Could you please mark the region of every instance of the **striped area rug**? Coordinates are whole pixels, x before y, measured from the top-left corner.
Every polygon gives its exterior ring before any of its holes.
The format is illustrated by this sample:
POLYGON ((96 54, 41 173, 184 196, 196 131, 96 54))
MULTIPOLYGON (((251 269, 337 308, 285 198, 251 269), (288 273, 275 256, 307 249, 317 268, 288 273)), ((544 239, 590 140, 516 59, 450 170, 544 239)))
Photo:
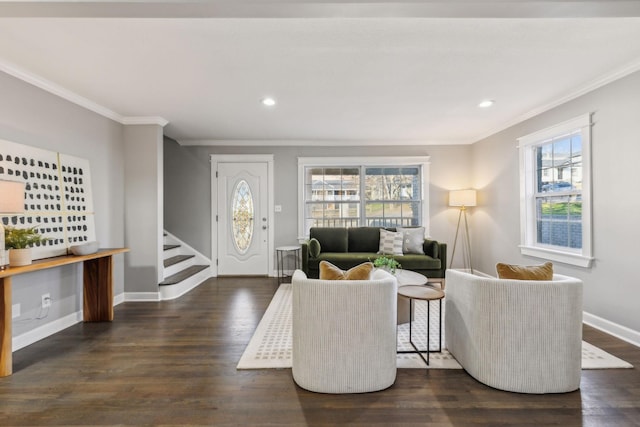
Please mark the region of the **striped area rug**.
MULTIPOLYGON (((291 368, 291 353, 292 349, 291 336, 291 284, 284 283, 279 287, 242 356, 236 369, 258 369, 291 368)), ((447 350, 443 349, 441 353, 430 353, 430 366, 427 366, 417 354, 397 354, 397 368, 436 369, 463 369, 447 350)), ((582 352, 582 369, 589 369, 632 368, 632 365, 610 354, 595 346, 583 341, 582 352)), ((415 320, 412 325, 412 340, 421 349, 426 348, 427 342, 426 324, 427 314, 427 301, 415 301, 415 320)), ((439 319, 439 305, 437 301, 432 301, 430 308, 430 349, 438 349, 439 319)), ((408 324, 398 325, 398 350, 410 350, 408 324)), ((441 341, 444 345, 444 334, 441 341)))

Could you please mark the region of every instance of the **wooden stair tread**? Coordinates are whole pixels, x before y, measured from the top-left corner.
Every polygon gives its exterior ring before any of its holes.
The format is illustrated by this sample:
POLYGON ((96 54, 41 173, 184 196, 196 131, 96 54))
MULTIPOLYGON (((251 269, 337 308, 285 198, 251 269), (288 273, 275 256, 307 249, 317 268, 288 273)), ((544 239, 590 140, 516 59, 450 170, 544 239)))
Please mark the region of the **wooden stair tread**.
POLYGON ((188 259, 194 258, 196 256, 194 255, 178 255, 165 259, 163 262, 165 268, 179 263, 188 259))
POLYGON ((180 245, 171 244, 171 245, 166 244, 162 246, 165 251, 172 249, 180 247, 180 245))
POLYGON ((160 286, 173 285, 178 283, 194 275, 207 268, 209 265, 194 265, 169 277, 159 284, 160 286))

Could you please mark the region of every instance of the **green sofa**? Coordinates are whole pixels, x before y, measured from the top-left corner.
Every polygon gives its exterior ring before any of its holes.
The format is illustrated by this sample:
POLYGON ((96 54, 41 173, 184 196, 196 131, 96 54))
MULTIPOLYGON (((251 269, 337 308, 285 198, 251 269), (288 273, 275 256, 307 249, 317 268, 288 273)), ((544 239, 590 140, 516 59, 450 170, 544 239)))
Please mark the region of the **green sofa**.
MULTIPOLYGON (((319 262, 325 260, 345 270, 364 262, 371 261, 383 255, 378 255, 380 234, 380 227, 323 228, 315 227, 310 229, 309 240, 316 238, 320 244, 320 254, 315 258, 311 256, 309 249, 309 242, 304 242, 301 249, 302 269, 309 278, 319 278, 319 262)), ((401 264, 402 268, 420 273, 429 278, 438 279, 444 279, 446 266, 446 244, 425 238, 423 246, 424 254, 386 255, 394 258, 401 264)), ((385 228, 394 232, 396 228, 385 228)))

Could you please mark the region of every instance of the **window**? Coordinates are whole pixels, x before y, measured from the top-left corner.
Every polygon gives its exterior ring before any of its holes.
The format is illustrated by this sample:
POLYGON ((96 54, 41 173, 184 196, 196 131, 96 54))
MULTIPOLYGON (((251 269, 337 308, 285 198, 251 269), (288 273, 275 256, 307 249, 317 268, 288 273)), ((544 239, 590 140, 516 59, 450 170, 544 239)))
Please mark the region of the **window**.
POLYGON ((301 207, 299 213, 299 236, 307 237, 310 227, 405 226, 424 226, 428 230, 427 218, 428 214, 427 195, 428 157, 388 158, 299 158, 299 179, 301 207))
POLYGON ((590 157, 590 113, 544 130, 519 138, 521 187, 521 254, 528 255, 589 268, 592 260, 591 236, 590 157))
POLYGON ((254 224, 254 219, 255 212, 253 202, 253 197, 248 183, 243 179, 238 182, 233 194, 232 209, 232 234, 234 243, 237 249, 240 254, 245 254, 250 246, 252 241, 254 224))

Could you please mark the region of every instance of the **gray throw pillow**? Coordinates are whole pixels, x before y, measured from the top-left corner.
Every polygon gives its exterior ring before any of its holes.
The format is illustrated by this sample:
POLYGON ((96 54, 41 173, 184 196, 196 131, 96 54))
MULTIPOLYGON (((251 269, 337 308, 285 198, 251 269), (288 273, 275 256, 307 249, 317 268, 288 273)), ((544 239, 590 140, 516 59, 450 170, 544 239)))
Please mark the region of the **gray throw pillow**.
POLYGON ((424 227, 410 228, 406 228, 398 227, 396 231, 403 233, 403 254, 424 254, 423 246, 424 242, 424 234, 425 230, 424 227))

